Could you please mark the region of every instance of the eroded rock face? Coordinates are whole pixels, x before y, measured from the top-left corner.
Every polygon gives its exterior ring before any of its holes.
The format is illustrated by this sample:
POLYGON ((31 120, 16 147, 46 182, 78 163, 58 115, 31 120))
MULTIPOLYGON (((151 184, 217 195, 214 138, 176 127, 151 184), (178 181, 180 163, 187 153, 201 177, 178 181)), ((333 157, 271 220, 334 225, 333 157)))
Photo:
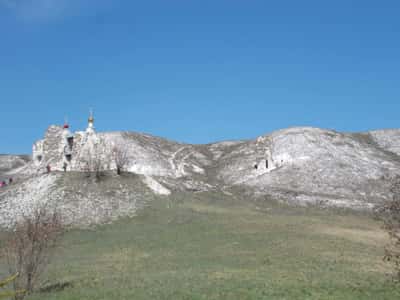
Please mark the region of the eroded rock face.
POLYGON ((0 180, 2 181, 8 179, 15 172, 17 172, 24 168, 30 161, 31 160, 30 156, 26 155, 0 155, 0 180))
MULTIPOLYGON (((124 147, 127 151, 128 161, 124 170, 137 175, 135 183, 142 187, 134 192, 127 188, 123 197, 116 192, 123 188, 118 184, 118 175, 110 183, 110 190, 116 193, 114 198, 104 196, 101 187, 96 194, 91 186, 85 185, 72 197, 76 203, 93 203, 98 200, 108 209, 98 211, 100 221, 107 214, 113 214, 107 203, 116 203, 118 197, 129 198, 129 192, 135 194, 135 199, 143 199, 151 194, 167 197, 171 194, 182 191, 191 191, 195 192, 212 191, 227 193, 234 188, 240 186, 248 198, 271 198, 298 204, 320 204, 328 206, 350 207, 356 209, 370 209, 376 204, 388 198, 388 179, 400 173, 400 130, 385 130, 366 133, 341 133, 333 131, 306 127, 285 129, 260 137, 255 140, 224 142, 206 145, 191 145, 174 142, 144 134, 129 132, 108 132, 89 135, 85 132, 68 133, 61 127, 51 126, 46 133, 45 138, 34 145, 33 162, 27 164, 21 169, 15 168, 21 175, 22 180, 44 180, 41 174, 45 173, 43 166, 51 164, 53 170, 62 171, 66 160, 66 137, 73 135, 73 144, 69 153, 72 157, 68 162, 68 176, 80 176, 82 169, 81 161, 97 152, 101 152, 101 160, 109 170, 116 170, 112 150, 116 147, 124 147), (32 179, 32 173, 39 177, 32 179)), ((0 215, 16 203, 31 203, 28 199, 18 200, 22 192, 12 191, 20 187, 7 187, 7 193, 0 192, 0 215)), ((32 190, 32 204, 46 193, 40 194, 47 186, 38 182, 34 184, 27 184, 24 191, 32 190)), ((64 191, 69 189, 72 181, 57 180, 55 194, 61 203, 66 200, 64 191)), ((54 185, 49 185, 48 189, 52 191, 54 185)), ((91 209, 82 209, 88 214, 91 209)), ((95 222, 96 217, 89 218, 95 222)))
POLYGON ((379 130, 370 132, 369 134, 372 138, 377 144, 378 146, 384 150, 392 152, 398 155, 400 155, 400 130, 394 129, 390 130, 379 130))
POLYGON ((0 189, 0 227, 11 227, 24 216, 29 216, 36 208, 47 207, 49 211, 55 210, 61 214, 63 222, 68 225, 83 227, 115 220, 120 217, 132 216, 149 201, 154 197, 153 193, 142 181, 141 177, 133 174, 127 174, 123 176, 104 175, 101 179, 87 178, 84 174, 75 172, 63 173, 52 172, 52 173, 33 176, 5 188, 0 189))
POLYGON ((270 172, 255 172, 246 166, 250 160, 258 155, 256 146, 250 142, 235 151, 236 160, 227 168, 221 168, 220 176, 230 184, 243 184, 250 187, 257 195, 267 194, 279 198, 286 198, 290 201, 301 203, 325 203, 326 205, 343 206, 356 208, 371 207, 375 204, 387 198, 388 189, 385 178, 399 172, 400 162, 400 157, 383 147, 377 147, 372 137, 368 134, 344 134, 325 130, 310 128, 294 128, 273 133, 268 137, 273 159, 277 167, 270 172), (239 172, 232 172, 235 168, 239 172))
POLYGON ((116 169, 112 151, 116 147, 122 147, 127 150, 128 161, 125 167, 127 171, 138 174, 153 176, 172 177, 177 178, 189 176, 193 173, 198 174, 206 174, 202 166, 210 163, 205 155, 196 150, 195 146, 176 143, 148 135, 129 132, 115 132, 97 133, 77 132, 73 134, 58 126, 51 126, 47 131, 44 139, 36 142, 33 147, 34 168, 40 169, 50 165, 52 170, 63 171, 64 164, 67 164, 67 171, 82 171, 85 166, 81 163, 100 152, 101 159, 106 169, 116 169), (66 141, 66 137, 72 135, 70 144, 66 141))

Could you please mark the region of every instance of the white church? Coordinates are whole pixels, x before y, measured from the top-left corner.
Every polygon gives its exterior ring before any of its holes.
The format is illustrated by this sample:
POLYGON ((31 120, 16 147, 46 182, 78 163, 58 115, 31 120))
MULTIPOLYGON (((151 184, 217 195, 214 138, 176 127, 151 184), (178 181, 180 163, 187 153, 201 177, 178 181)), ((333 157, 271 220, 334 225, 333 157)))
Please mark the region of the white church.
POLYGON ((68 122, 65 122, 63 126, 50 126, 47 130, 44 139, 37 141, 33 146, 33 159, 35 166, 39 169, 48 167, 56 171, 67 171, 82 170, 82 164, 81 156, 89 154, 95 150, 99 144, 100 138, 95 130, 93 113, 91 111, 88 121, 88 125, 85 131, 71 132, 68 122))

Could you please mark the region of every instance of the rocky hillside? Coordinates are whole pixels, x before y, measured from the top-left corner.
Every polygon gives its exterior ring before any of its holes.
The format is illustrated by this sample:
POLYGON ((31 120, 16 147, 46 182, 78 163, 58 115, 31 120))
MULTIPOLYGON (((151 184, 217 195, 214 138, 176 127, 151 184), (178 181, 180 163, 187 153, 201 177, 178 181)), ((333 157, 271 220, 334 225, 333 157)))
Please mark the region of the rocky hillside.
POLYGON ((61 168, 63 160, 62 128, 51 126, 44 140, 37 142, 38 147, 31 162, 22 157, 0 156, 0 169, 4 177, 13 174, 18 179, 16 183, 0 190, 0 225, 11 224, 21 212, 27 213, 34 204, 49 200, 62 209, 68 222, 83 224, 95 223, 133 213, 153 197, 172 197, 181 191, 190 192, 212 191, 229 194, 242 192, 249 199, 271 199, 304 205, 313 204, 360 209, 369 209, 388 198, 388 179, 400 173, 400 130, 385 130, 362 133, 343 133, 315 128, 292 128, 271 133, 253 140, 224 142, 206 145, 193 145, 177 143, 149 135, 129 132, 96 133, 96 139, 102 141, 100 150, 98 146, 90 148, 102 153, 102 160, 109 170, 102 180, 93 182, 80 169, 79 159, 94 152, 84 150, 89 147, 81 141, 88 140, 82 132, 76 134, 68 172, 64 174, 61 168), (112 148, 121 147, 126 148, 127 162, 124 169, 129 173, 118 177, 114 171, 112 148), (54 173, 45 174, 43 166, 50 163, 55 167, 54 173))
POLYGON ((19 218, 31 214, 35 208, 44 206, 55 209, 61 213, 66 224, 84 226, 112 221, 120 217, 132 216, 149 201, 156 196, 149 187, 142 181, 140 176, 128 173, 118 177, 114 174, 106 173, 99 179, 88 177, 84 174, 71 172, 64 174, 55 172, 48 174, 43 174, 22 179, 0 191, 0 212, 0 226, 9 227, 19 218))
POLYGON ((237 145, 233 151, 228 151, 219 159, 218 176, 228 185, 245 185, 259 195, 269 195, 275 198, 300 203, 314 203, 335 206, 359 208, 370 207, 387 198, 387 178, 399 173, 400 157, 397 153, 393 152, 399 140, 384 139, 384 131, 378 133, 347 134, 312 128, 293 128, 273 133, 260 139, 259 143, 252 141, 237 145), (253 171, 248 165, 257 158, 261 159, 260 144, 262 149, 270 146, 276 168, 269 171, 253 171))
POLYGON ((0 180, 5 180, 7 176, 7 174, 21 172, 23 167, 24 167, 29 163, 31 159, 30 156, 26 155, 5 155, 0 154, 0 180))

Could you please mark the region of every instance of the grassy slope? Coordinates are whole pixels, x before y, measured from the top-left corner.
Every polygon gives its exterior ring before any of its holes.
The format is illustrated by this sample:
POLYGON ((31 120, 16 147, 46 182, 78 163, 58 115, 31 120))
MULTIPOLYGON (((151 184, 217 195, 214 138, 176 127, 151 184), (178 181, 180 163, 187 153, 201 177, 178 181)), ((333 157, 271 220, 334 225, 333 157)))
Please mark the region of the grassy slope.
POLYGON ((389 283, 386 274, 391 270, 382 262, 383 246, 387 238, 379 229, 379 225, 369 217, 346 214, 335 214, 324 211, 282 207, 275 205, 259 207, 252 204, 244 204, 209 193, 205 195, 180 196, 174 200, 157 200, 136 218, 124 220, 89 231, 74 231, 67 234, 62 251, 56 258, 49 271, 49 284, 70 281, 73 285, 63 290, 37 294, 31 299, 77 299, 279 299, 399 299, 400 290, 389 283))

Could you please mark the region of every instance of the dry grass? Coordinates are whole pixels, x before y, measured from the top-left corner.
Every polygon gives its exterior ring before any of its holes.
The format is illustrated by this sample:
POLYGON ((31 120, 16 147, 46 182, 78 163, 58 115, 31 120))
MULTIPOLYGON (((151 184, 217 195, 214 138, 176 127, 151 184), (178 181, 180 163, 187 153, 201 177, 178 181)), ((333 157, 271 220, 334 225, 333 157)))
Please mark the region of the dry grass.
POLYGON ((381 262, 385 237, 380 230, 380 225, 370 217, 350 214, 338 214, 327 211, 270 206, 259 212, 253 204, 221 200, 210 201, 209 194, 168 203, 163 200, 155 201, 137 217, 100 227, 94 231, 77 231, 69 233, 65 242, 65 253, 52 268, 48 277, 63 281, 70 280, 75 284, 62 291, 38 294, 33 299, 47 300, 52 299, 66 300, 105 299, 256 299, 311 299, 356 299, 399 299, 400 289, 390 283, 384 275, 391 267, 381 262))

